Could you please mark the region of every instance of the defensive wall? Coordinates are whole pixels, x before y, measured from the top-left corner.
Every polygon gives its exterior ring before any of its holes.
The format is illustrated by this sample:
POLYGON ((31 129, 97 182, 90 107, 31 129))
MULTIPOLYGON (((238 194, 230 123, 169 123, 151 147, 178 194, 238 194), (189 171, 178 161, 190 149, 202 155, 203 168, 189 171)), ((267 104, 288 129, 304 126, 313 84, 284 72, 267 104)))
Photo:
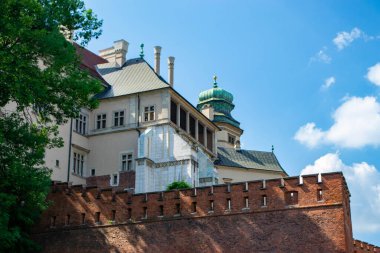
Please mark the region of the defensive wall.
POLYGON ((248 182, 172 191, 135 194, 120 189, 83 186, 72 186, 65 184, 54 184, 48 198, 53 204, 42 216, 40 223, 35 228, 33 237, 44 246, 44 252, 224 252, 353 252, 355 246, 356 252, 360 252, 353 239, 352 234, 348 188, 342 173, 329 173, 327 174, 248 182))

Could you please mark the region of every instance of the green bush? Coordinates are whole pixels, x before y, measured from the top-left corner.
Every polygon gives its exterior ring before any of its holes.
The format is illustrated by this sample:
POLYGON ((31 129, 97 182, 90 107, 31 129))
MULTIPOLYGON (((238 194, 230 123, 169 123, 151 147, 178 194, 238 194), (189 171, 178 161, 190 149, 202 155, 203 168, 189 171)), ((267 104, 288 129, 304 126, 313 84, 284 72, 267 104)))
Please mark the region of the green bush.
POLYGON ((167 186, 167 190, 180 189, 187 189, 192 187, 191 185, 184 181, 174 181, 174 182, 170 184, 167 186))

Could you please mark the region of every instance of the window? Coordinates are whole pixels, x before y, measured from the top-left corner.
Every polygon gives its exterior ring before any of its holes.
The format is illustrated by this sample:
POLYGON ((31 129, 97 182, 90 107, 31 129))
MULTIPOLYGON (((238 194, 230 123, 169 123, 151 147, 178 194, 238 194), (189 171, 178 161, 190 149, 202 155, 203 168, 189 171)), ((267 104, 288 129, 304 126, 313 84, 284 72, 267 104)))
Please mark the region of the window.
POLYGON ((114 126, 123 126, 124 124, 124 111, 117 111, 119 112, 114 112, 114 126))
POLYGON ((181 107, 180 108, 180 128, 185 131, 187 131, 187 114, 185 110, 181 107))
POLYGON ((112 210, 112 221, 115 222, 116 218, 116 210, 112 210))
POLYGON ((177 104, 175 102, 171 101, 171 110, 170 115, 171 121, 175 124, 177 124, 177 104))
POLYGON ((146 219, 148 218, 147 207, 143 207, 143 217, 141 218, 146 219))
POLYGON ((194 138, 196 138, 196 122, 195 118, 191 115, 189 117, 189 127, 190 135, 194 138))
POLYGON ((66 217, 66 225, 65 223, 66 226, 70 225, 70 220, 71 216, 68 214, 66 217))
POLYGON ((196 202, 192 202, 192 213, 195 213, 197 210, 197 203, 196 202))
POLYGON ((102 129, 106 128, 106 114, 98 114, 96 120, 96 129, 102 129))
POLYGON ((76 119, 75 124, 75 131, 78 133, 83 135, 86 134, 87 120, 87 116, 81 113, 80 113, 78 118, 76 119))
POLYGON ((202 144, 204 145, 204 127, 203 125, 199 123, 198 126, 198 141, 202 144))
POLYGON ((213 211, 214 211, 214 200, 210 200, 210 209, 208 210, 213 211))
POLYGON ((235 144, 236 138, 235 136, 228 134, 228 143, 229 143, 233 145, 235 144))
POLYGON ((207 148, 211 151, 213 151, 213 136, 212 132, 208 129, 207 130, 207 148))
POLYGON ((296 191, 289 191, 291 192, 286 192, 285 195, 285 199, 286 205, 294 205, 298 204, 298 192, 296 191))
POLYGON ((81 213, 81 223, 82 225, 85 224, 85 213, 81 213))
POLYGON ((147 121, 153 121, 155 118, 155 106, 147 106, 149 107, 144 107, 144 119, 145 123, 147 121))
POLYGON ((130 208, 128 208, 127 219, 131 219, 132 217, 132 209, 130 208))
POLYGON ((132 154, 122 154, 121 157, 121 171, 131 171, 132 169, 132 154))
POLYGON ((95 221, 96 223, 100 223, 100 212, 96 212, 95 215, 95 221))
POLYGON ((227 210, 231 210, 231 199, 227 199, 227 210))
POLYGON ((118 174, 113 174, 111 178, 111 185, 115 186, 118 185, 118 174))
POLYGON ((176 205, 176 214, 178 214, 179 216, 180 212, 180 205, 178 202, 176 205))
POLYGON ((317 201, 322 201, 323 199, 323 194, 322 189, 318 189, 317 192, 317 201))
POLYGON ((56 160, 55 166, 58 167, 59 167, 59 160, 56 160))
POLYGON ((91 176, 95 176, 95 169, 91 169, 91 176))
POLYGON ((249 208, 249 198, 248 197, 244 197, 244 202, 245 208, 249 208))
POLYGON ((262 200, 261 204, 263 207, 267 206, 267 196, 266 195, 262 195, 262 200))
POLYGON ((159 207, 159 216, 164 216, 164 207, 165 206, 161 205, 159 207))
POLYGON ((73 159, 73 172, 78 175, 81 176, 83 176, 84 166, 84 155, 74 152, 73 159))

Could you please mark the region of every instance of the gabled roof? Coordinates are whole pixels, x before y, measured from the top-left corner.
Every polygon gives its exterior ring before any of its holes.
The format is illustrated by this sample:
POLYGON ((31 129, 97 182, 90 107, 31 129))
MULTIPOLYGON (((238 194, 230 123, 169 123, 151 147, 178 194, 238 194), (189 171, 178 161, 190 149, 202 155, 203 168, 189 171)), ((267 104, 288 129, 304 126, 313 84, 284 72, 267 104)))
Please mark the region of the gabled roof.
POLYGON ((163 88, 169 88, 170 86, 167 82, 158 75, 155 72, 149 64, 143 59, 139 58, 134 58, 136 59, 131 59, 125 62, 121 68, 115 63, 106 63, 97 65, 96 68, 98 72, 106 82, 110 84, 111 86, 103 92, 97 95, 97 98, 101 99, 125 95, 137 93, 147 91, 155 90, 163 88))
POLYGON ((270 152, 259 151, 247 150, 237 150, 234 148, 228 148, 218 147, 218 159, 214 162, 215 165, 231 167, 235 167, 247 169, 257 169, 261 170, 281 172, 287 174, 282 167, 278 161, 274 153, 270 152))

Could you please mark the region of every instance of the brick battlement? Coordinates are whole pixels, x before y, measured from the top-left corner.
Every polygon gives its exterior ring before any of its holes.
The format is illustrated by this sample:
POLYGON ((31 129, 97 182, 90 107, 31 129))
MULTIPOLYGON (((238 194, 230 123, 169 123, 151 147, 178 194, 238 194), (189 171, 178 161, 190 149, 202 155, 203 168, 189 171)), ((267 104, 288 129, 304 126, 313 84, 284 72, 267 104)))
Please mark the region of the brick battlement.
POLYGON ((354 240, 353 245, 354 253, 375 252, 380 252, 380 248, 371 244, 358 240, 354 240))
POLYGON ((143 194, 136 194, 115 188, 88 187, 80 185, 72 186, 65 184, 54 184, 48 198, 53 204, 42 216, 41 221, 34 232, 38 232, 86 227, 96 227, 108 225, 126 224, 177 219, 193 217, 205 217, 248 213, 269 212, 283 210, 306 209, 330 206, 341 206, 348 202, 349 193, 342 173, 329 173, 320 175, 311 175, 300 177, 291 177, 283 179, 275 179, 231 184, 161 192, 154 192, 143 194))

